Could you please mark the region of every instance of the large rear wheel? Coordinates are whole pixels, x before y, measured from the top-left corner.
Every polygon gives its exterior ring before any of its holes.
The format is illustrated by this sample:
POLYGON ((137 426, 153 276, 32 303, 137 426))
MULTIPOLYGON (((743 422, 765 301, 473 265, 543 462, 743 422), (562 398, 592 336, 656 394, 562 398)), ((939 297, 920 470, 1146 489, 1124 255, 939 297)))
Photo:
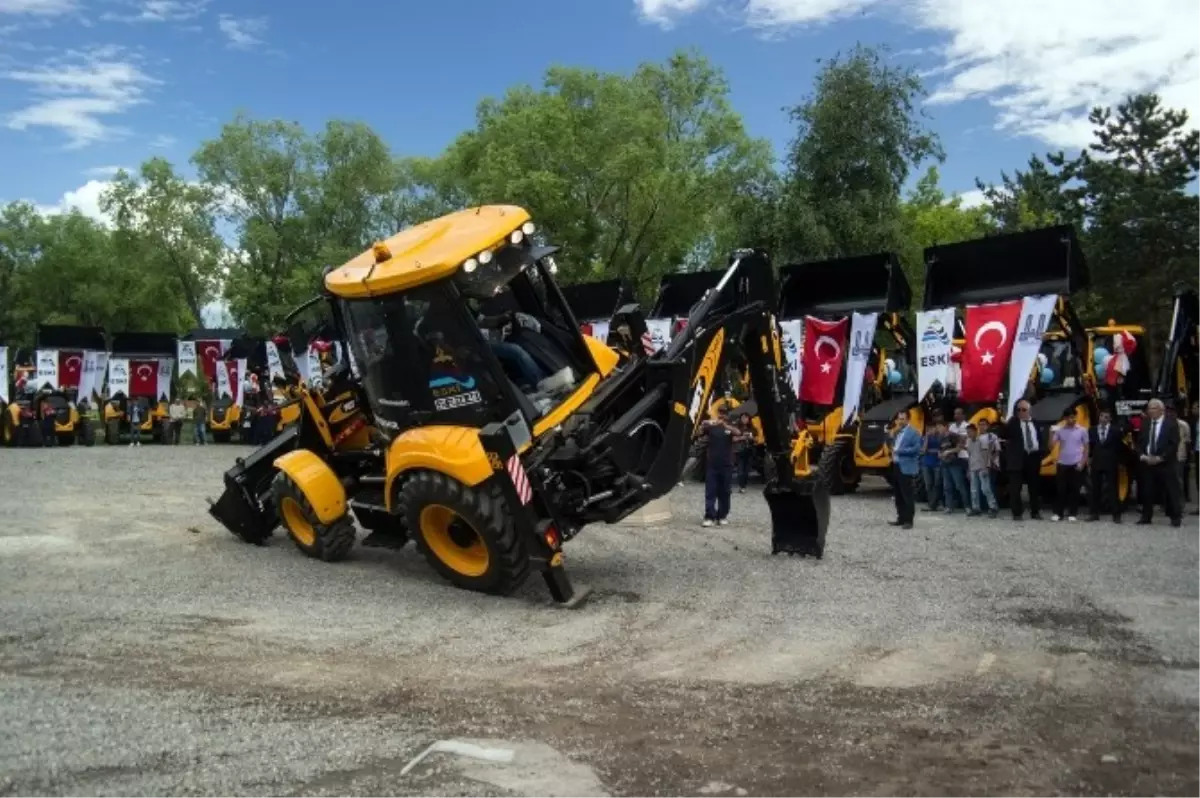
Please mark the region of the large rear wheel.
POLYGON ((506 510, 505 503, 498 490, 481 487, 468 487, 450 477, 435 472, 420 472, 408 479, 402 488, 400 496, 408 529, 412 531, 417 546, 431 566, 444 578, 457 587, 495 595, 509 595, 516 591, 529 575, 530 564, 524 541, 520 540, 506 510))
POLYGON ((348 513, 327 524, 321 522, 301 488, 282 471, 276 477, 272 486, 272 497, 281 523, 296 546, 307 556, 329 562, 345 559, 357 539, 355 529, 348 513))

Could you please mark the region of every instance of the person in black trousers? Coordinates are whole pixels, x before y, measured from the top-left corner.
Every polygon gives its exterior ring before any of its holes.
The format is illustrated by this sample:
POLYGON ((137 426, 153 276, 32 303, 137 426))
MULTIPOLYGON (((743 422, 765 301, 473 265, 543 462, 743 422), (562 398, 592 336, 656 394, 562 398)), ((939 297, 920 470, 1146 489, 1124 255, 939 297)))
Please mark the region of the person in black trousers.
POLYGON ((1140 464, 1140 479, 1144 481, 1141 517, 1137 523, 1141 525, 1151 524, 1156 496, 1161 490, 1166 500, 1166 509, 1173 526, 1180 527, 1182 522, 1182 509, 1180 500, 1179 470, 1177 465, 1180 436, 1177 421, 1165 418, 1165 406, 1160 399, 1151 399, 1147 406, 1148 419, 1138 437, 1137 448, 1140 464))
POLYGON ((1112 413, 1106 410, 1100 412, 1098 423, 1089 429, 1089 456, 1090 478, 1088 492, 1090 511, 1089 521, 1099 521, 1102 510, 1111 508, 1114 523, 1121 523, 1122 509, 1117 487, 1117 475, 1118 461, 1124 448, 1121 431, 1112 422, 1112 413))
POLYGON ((1031 407, 1029 402, 1023 399, 1017 403, 1016 415, 1005 424, 1004 443, 1006 468, 1008 475, 1008 494, 1013 519, 1019 521, 1023 519, 1024 505, 1021 495, 1021 484, 1028 486, 1030 516, 1031 520, 1040 520, 1040 468, 1043 457, 1042 442, 1030 415, 1031 407))

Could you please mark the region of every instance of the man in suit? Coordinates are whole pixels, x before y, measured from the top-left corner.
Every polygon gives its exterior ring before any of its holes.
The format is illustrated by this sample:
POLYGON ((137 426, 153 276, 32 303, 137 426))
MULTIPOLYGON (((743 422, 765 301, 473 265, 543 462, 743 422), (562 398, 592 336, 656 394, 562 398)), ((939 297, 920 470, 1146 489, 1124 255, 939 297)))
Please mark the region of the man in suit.
POLYGON ((1090 508, 1089 521, 1099 521, 1101 512, 1106 507, 1112 507, 1112 518, 1115 523, 1121 523, 1122 508, 1118 494, 1116 480, 1118 463, 1123 448, 1122 433, 1112 422, 1112 413, 1106 410, 1100 412, 1098 423, 1089 429, 1089 455, 1090 479, 1088 493, 1090 508))
POLYGON ((1040 467, 1043 457, 1042 440, 1031 417, 1031 404, 1022 398, 1017 404, 1016 415, 1006 422, 1004 438, 1005 458, 1008 477, 1008 496, 1013 519, 1017 521, 1023 520, 1024 504, 1021 494, 1022 484, 1028 487, 1030 516, 1031 520, 1040 520, 1040 467))
POLYGON ((901 411, 895 419, 895 431, 891 437, 894 500, 897 512, 897 519, 888 523, 903 529, 912 529, 915 510, 914 479, 918 476, 921 445, 921 436, 909 423, 907 411, 901 411))
POLYGON ((1148 420, 1143 426, 1137 442, 1137 450, 1141 466, 1139 479, 1144 480, 1145 490, 1143 494, 1142 513, 1138 525, 1151 524, 1156 496, 1161 490, 1166 499, 1166 509, 1173 526, 1180 527, 1182 520, 1182 511, 1180 500, 1179 472, 1177 464, 1180 437, 1177 423, 1165 418, 1165 406, 1160 399, 1151 399, 1147 406, 1148 420))

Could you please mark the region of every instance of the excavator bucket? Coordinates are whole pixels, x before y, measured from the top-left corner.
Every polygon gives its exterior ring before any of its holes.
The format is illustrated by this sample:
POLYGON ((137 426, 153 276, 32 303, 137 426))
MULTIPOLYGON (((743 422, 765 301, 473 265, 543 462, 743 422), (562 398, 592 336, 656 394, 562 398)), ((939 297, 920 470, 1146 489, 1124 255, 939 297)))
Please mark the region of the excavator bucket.
POLYGON ((1070 295, 1089 286, 1089 273, 1073 226, 1062 225, 1035 230, 987 237, 953 244, 929 247, 924 252, 926 274, 924 308, 931 309, 1014 300, 1033 295, 1070 295))
POLYGON ((782 319, 796 319, 808 315, 819 317, 844 316, 851 312, 868 313, 888 313, 907 310, 911 302, 911 289, 896 255, 887 252, 864 256, 788 265, 780 268, 781 286, 777 316, 782 319))
POLYGON ((823 555, 830 514, 830 492, 818 480, 800 481, 786 479, 769 483, 764 492, 771 518, 772 534, 772 554, 785 553, 791 555, 810 556, 820 559, 823 555))
POLYGON ((610 320, 620 307, 634 301, 633 293, 628 283, 619 279, 563 286, 561 290, 578 323, 585 323, 610 320))

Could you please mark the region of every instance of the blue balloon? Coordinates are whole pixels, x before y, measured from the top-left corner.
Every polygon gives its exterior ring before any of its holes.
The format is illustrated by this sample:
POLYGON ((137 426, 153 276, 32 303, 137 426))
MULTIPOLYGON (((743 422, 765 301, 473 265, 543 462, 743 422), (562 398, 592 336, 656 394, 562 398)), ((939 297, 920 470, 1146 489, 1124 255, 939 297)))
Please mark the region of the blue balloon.
POLYGON ((1105 379, 1106 371, 1106 365, 1103 363, 1096 363, 1094 369, 1095 377, 1097 381, 1102 381, 1105 379))
POLYGON ((904 376, 897 370, 892 370, 888 372, 887 379, 890 386, 897 386, 901 384, 904 376))
POLYGON ((1055 378, 1055 373, 1053 369, 1047 366, 1042 368, 1040 375, 1040 381, 1044 384, 1049 384, 1053 382, 1055 378))
POLYGON ((1094 350, 1094 363, 1098 365, 1102 364, 1111 354, 1105 347, 1096 347, 1094 350))

